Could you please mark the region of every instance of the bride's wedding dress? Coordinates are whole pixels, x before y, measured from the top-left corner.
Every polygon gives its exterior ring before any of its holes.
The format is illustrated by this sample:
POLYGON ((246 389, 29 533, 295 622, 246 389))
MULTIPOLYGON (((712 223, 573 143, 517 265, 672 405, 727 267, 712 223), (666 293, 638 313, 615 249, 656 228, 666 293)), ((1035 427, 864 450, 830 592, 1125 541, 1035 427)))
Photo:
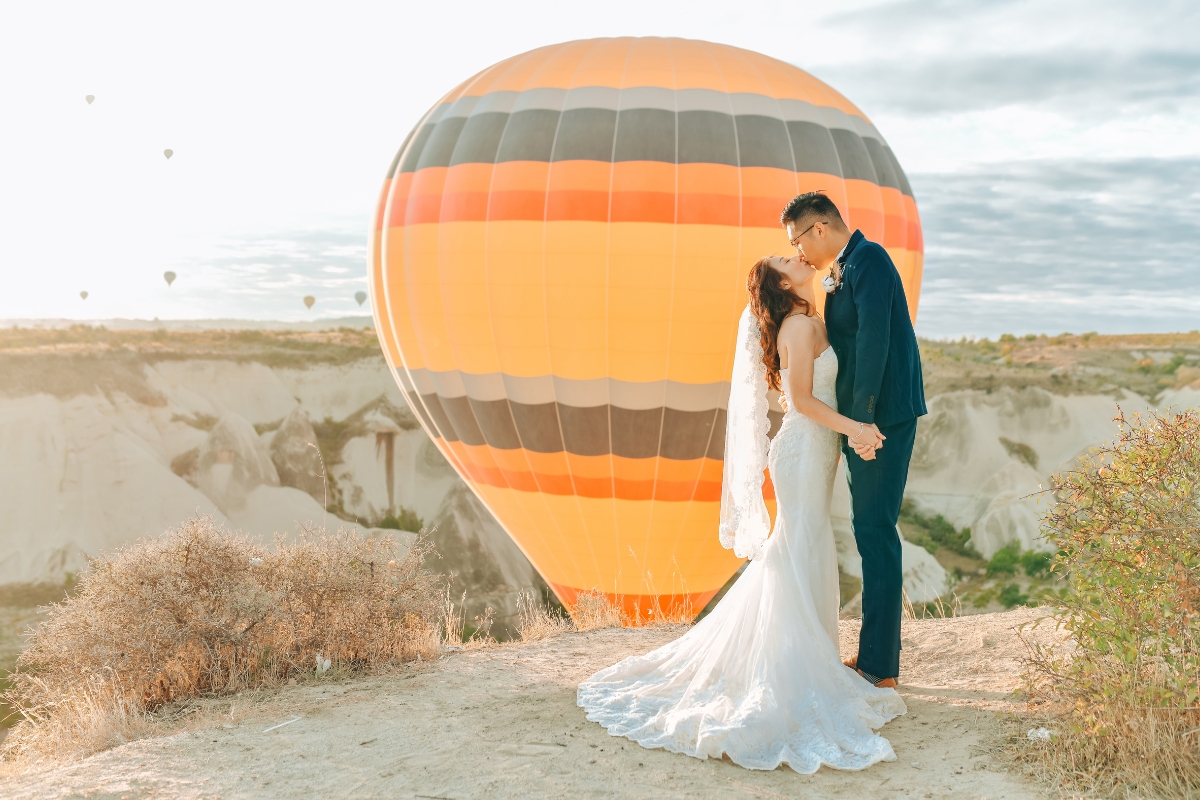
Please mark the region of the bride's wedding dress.
MULTIPOLYGON (((770 771, 784 762, 799 773, 813 773, 822 765, 854 771, 895 757, 891 744, 873 731, 907 710, 894 689, 878 689, 841 663, 837 646, 839 594, 836 554, 830 519, 832 488, 839 454, 837 433, 789 409, 766 456, 777 499, 777 517, 769 538, 747 554, 754 558, 713 611, 680 638, 648 654, 627 659, 592 676, 579 686, 577 701, 593 721, 648 748, 660 748, 700 758, 728 756, 736 765, 770 771)), ((813 395, 836 409, 837 358, 830 347, 815 362, 813 395)))

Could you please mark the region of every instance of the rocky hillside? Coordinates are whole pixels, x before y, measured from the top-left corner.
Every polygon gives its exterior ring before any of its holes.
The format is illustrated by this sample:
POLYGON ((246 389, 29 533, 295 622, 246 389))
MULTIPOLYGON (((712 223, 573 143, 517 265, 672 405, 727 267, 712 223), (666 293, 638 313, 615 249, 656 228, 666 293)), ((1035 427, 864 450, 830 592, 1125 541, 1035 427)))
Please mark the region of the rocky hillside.
MULTIPOLYGON (((82 567, 87 555, 160 531, 199 511, 260 537, 298 532, 300 524, 356 525, 367 535, 379 527, 430 529, 443 559, 433 568, 454 573, 470 601, 469 618, 489 604, 503 616, 513 613, 517 591, 545 586, 521 553, 430 443, 406 407, 382 359, 372 330, 111 330, 78 326, 53 330, 17 328, 0 331, 0 446, 6 457, 0 465, 0 585, 59 580, 82 567)), ((904 523, 906 586, 915 602, 943 595, 1005 546, 1016 542, 1022 551, 1044 547, 1038 535, 1037 493, 1052 472, 1069 467, 1086 448, 1111 436, 1117 406, 1129 413, 1164 404, 1200 405, 1200 334, 1151 337, 1068 336, 1017 340, 922 343, 931 414, 921 422, 909 485, 909 520, 944 518, 942 524, 969 545, 937 549, 923 529, 904 523)), ((845 483, 839 480, 834 514, 841 562, 849 586, 861 572, 850 528, 845 483)))
POLYGON ((86 564, 86 556, 163 530, 198 512, 269 541, 276 533, 298 534, 302 524, 356 526, 369 536, 377 527, 428 529, 442 557, 432 568, 457 575, 456 591, 467 591, 473 614, 490 604, 502 618, 513 613, 518 590, 545 588, 539 576, 424 435, 400 395, 381 357, 372 331, 359 329, 318 332, 229 331, 225 332, 112 331, 76 328, 52 331, 6 330, 0 334, 0 448, 7 455, 0 466, 5 498, 0 515, 0 584, 60 581, 86 564))

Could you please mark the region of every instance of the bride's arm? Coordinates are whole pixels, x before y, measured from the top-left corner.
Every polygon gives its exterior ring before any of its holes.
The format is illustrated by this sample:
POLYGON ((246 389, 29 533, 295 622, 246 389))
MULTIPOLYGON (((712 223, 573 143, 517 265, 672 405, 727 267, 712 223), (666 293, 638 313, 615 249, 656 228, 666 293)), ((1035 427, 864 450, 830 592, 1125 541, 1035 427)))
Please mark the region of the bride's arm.
POLYGON ((816 330, 812 324, 802 320, 786 326, 780 331, 779 342, 780 348, 786 354, 788 363, 787 388, 793 406, 796 411, 837 432, 857 440, 857 444, 873 447, 881 438, 873 426, 865 426, 841 414, 813 395, 813 387, 815 360, 813 352, 818 343, 816 330))

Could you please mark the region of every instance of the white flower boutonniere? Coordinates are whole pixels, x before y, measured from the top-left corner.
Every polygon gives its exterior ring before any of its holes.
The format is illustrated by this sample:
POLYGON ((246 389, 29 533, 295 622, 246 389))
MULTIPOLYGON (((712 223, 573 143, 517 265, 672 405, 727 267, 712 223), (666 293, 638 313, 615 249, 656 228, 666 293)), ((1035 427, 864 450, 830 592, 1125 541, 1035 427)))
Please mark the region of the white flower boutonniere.
POLYGON ((836 280, 832 275, 827 275, 822 280, 822 285, 827 294, 833 294, 840 286, 840 281, 836 280))

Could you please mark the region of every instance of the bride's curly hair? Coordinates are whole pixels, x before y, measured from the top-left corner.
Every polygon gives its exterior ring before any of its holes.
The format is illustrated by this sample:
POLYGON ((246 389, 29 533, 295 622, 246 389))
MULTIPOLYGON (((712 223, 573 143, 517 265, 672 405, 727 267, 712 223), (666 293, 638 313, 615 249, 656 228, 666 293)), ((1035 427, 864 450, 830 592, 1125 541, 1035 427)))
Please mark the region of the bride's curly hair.
POLYGON ((779 330, 783 320, 798 309, 808 316, 812 316, 814 310, 811 303, 801 297, 791 287, 785 288, 781 284, 787 277, 769 264, 769 257, 764 257, 753 265, 747 279, 747 289, 749 293, 751 310, 758 322, 764 364, 767 370, 767 383, 771 389, 782 391, 778 345, 779 330))

